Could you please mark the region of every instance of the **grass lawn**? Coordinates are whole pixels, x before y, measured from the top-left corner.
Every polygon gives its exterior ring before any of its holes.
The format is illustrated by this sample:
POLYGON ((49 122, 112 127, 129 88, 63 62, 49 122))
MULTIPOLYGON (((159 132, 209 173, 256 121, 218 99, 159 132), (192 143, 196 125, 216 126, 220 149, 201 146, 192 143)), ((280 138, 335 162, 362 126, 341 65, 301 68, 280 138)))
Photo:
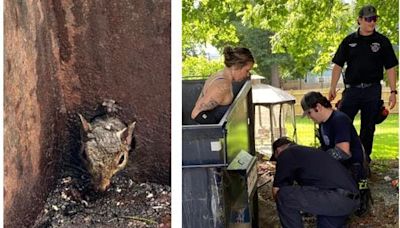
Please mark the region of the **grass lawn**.
MULTIPOLYGON (((399 140, 398 135, 399 127, 398 114, 390 114, 386 120, 382 123, 376 126, 376 128, 372 153, 372 160, 398 159, 399 149, 399 140)), ((314 138, 314 123, 310 119, 306 118, 302 118, 299 116, 296 117, 297 139, 298 144, 312 146, 319 145, 318 139, 314 138)), ((358 114, 354 120, 354 124, 358 132, 360 127, 360 119, 358 114)))

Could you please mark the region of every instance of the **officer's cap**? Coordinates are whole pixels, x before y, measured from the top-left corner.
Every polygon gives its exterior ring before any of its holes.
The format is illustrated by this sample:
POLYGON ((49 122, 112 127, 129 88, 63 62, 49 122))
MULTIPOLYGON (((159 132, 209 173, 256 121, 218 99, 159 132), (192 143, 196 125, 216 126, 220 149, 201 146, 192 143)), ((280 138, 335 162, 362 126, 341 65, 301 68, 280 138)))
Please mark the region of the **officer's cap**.
POLYGON ((363 6, 360 10, 359 13, 359 17, 366 17, 377 16, 376 9, 374 6, 370 5, 365 5, 367 6, 363 6))

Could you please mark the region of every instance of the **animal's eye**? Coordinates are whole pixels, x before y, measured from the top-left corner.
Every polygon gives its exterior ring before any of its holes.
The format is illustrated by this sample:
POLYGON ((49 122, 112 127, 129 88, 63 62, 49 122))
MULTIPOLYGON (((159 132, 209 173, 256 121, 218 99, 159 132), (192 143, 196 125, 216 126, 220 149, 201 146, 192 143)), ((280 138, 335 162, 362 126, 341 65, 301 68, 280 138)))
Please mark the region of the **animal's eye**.
POLYGON ((118 165, 120 165, 124 162, 125 158, 125 157, 123 154, 120 158, 119 163, 118 161, 118 165))

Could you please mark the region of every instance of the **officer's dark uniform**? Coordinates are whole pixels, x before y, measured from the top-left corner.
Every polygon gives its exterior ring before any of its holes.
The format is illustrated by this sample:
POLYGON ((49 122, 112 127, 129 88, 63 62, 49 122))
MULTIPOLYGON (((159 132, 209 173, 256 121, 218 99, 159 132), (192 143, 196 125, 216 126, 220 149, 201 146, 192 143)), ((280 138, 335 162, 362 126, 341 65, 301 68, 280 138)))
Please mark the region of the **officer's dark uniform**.
POLYGON ((276 172, 273 187, 280 187, 277 196, 277 207, 281 223, 284 228, 289 227, 303 227, 300 211, 317 215, 317 220, 318 227, 340 227, 344 225, 347 217, 356 209, 359 203, 359 197, 357 188, 353 179, 343 165, 324 151, 314 148, 295 145, 291 145, 281 153, 277 159, 276 172), (297 185, 293 185, 296 181, 297 185))
POLYGON ((332 61, 342 68, 346 62, 347 66, 344 76, 345 89, 343 93, 342 101, 339 109, 346 114, 353 120, 358 111, 361 110, 361 122, 360 137, 369 161, 372 149, 373 137, 375 129, 375 118, 378 114, 380 108, 381 92, 381 87, 380 82, 383 78, 384 72, 384 68, 389 69, 396 66, 398 62, 391 44, 388 38, 381 34, 375 31, 372 35, 366 36, 359 35, 359 30, 347 36, 340 45, 332 61))
POLYGON ((339 111, 333 111, 329 118, 324 122, 319 125, 319 138, 321 146, 321 149, 325 151, 331 148, 335 148, 336 144, 344 142, 349 142, 350 146, 351 158, 342 162, 347 168, 353 171, 353 176, 357 182, 357 183, 361 180, 367 178, 367 175, 364 164, 365 162, 364 153, 361 142, 355 129, 351 121, 347 115, 339 111))

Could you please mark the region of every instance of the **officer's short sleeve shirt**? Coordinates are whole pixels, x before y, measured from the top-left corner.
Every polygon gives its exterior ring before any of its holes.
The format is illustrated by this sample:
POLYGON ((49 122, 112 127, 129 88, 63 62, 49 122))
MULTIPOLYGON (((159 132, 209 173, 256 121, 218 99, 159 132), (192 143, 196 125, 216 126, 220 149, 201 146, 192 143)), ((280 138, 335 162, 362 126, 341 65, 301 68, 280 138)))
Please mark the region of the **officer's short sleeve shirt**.
POLYGON ((383 75, 384 69, 389 69, 399 64, 393 48, 388 38, 381 34, 375 31, 371 36, 361 36, 358 31, 347 36, 341 43, 338 48, 332 61, 334 63, 343 68, 346 62, 347 64, 344 80, 346 84, 373 83, 378 82, 383 79, 383 75))
POLYGON ((337 143, 348 142, 350 145, 350 150, 352 154, 350 161, 352 163, 358 163, 362 164, 364 159, 362 145, 356 130, 349 117, 345 114, 339 111, 333 111, 331 115, 324 123, 320 124, 319 129, 320 138, 321 146, 323 150, 327 150, 335 147, 337 143))

